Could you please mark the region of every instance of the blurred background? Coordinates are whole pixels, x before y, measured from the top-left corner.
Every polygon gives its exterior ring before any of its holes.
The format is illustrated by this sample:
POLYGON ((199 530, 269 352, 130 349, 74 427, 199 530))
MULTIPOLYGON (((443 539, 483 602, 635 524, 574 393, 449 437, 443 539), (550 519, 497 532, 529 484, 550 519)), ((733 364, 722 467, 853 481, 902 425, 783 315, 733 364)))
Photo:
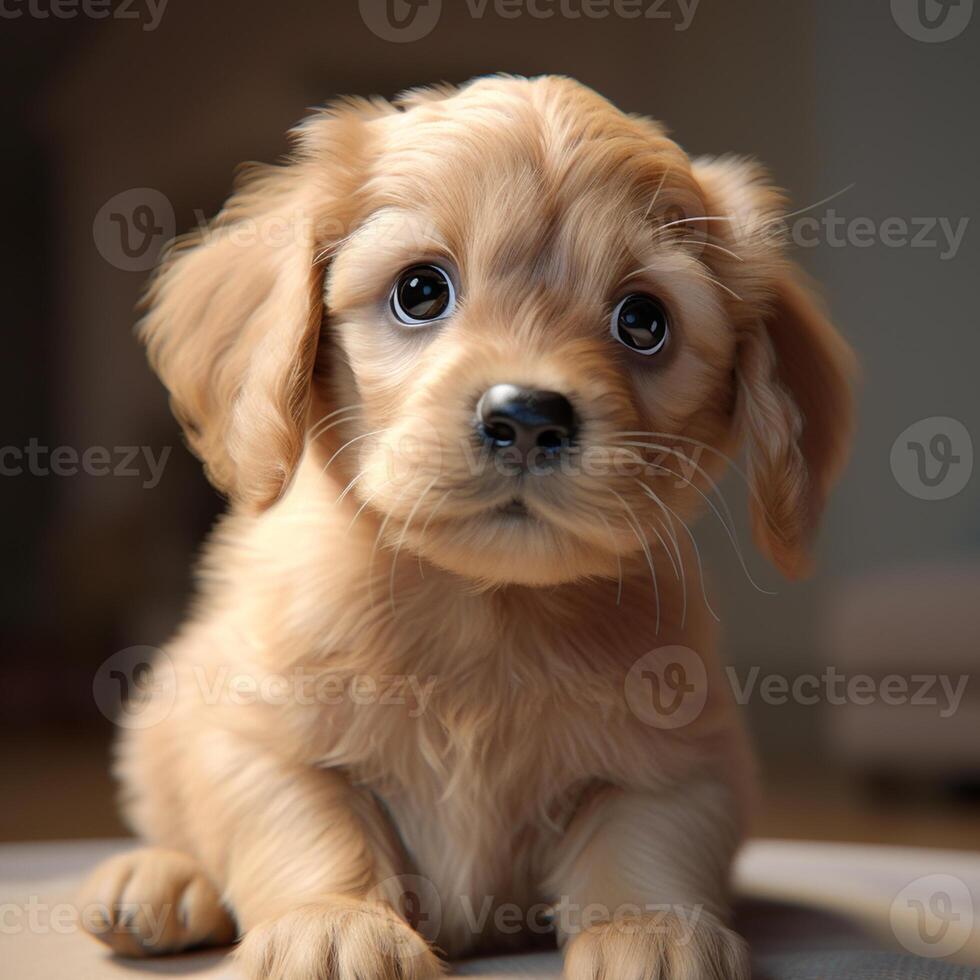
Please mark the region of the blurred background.
POLYGON ((752 552, 738 480, 725 485, 750 571, 768 595, 753 587, 720 527, 703 520, 698 534, 711 571, 709 594, 722 619, 725 655, 761 752, 767 795, 755 832, 768 835, 980 848, 980 512, 972 440, 980 436, 980 310, 976 274, 980 257, 980 141, 974 104, 980 78, 980 23, 969 0, 951 7, 932 0, 812 0, 730 3, 716 0, 394 0, 247 0, 7 0, 0 15, 0 183, 7 219, 0 241, 6 377, 1 389, 0 487, 6 554, 0 584, 1 840, 120 834, 108 769, 112 725, 92 694, 101 666, 118 650, 164 643, 188 602, 195 553, 222 503, 183 446, 164 395, 133 336, 134 308, 161 243, 217 211, 241 160, 274 160, 287 150, 285 132, 309 107, 341 94, 394 94, 405 87, 495 72, 571 74, 630 111, 654 115, 693 153, 733 152, 760 157, 790 194, 795 257, 821 283, 831 314, 857 351, 863 367, 855 454, 823 525, 816 576, 803 584, 785 584, 752 552))

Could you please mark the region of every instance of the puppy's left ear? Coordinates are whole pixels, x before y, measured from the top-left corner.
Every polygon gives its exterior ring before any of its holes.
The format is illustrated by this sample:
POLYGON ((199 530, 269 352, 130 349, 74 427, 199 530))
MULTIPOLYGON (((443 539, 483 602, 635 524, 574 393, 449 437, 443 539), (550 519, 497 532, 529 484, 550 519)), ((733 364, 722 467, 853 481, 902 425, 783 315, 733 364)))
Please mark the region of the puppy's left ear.
POLYGON ((738 263, 708 247, 704 258, 725 266, 718 270, 740 299, 733 302, 736 337, 736 426, 747 447, 753 531, 757 545, 787 577, 798 578, 810 569, 809 548, 830 490, 845 463, 853 427, 852 381, 856 363, 851 349, 827 319, 804 282, 801 271, 784 255, 783 197, 769 185, 761 168, 742 160, 714 159, 695 162, 695 175, 707 198, 708 213, 724 220, 709 222, 711 234, 726 238, 742 260, 738 263))

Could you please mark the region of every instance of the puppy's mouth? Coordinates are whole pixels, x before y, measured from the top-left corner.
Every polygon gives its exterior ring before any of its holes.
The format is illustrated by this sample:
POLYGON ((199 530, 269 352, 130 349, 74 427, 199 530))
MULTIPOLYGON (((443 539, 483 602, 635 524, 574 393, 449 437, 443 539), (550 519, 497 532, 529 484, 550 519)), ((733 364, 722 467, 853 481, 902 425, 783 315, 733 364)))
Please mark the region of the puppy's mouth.
POLYGON ((515 519, 531 519, 532 516, 523 500, 515 496, 508 502, 498 507, 494 510, 494 514, 504 517, 515 519))

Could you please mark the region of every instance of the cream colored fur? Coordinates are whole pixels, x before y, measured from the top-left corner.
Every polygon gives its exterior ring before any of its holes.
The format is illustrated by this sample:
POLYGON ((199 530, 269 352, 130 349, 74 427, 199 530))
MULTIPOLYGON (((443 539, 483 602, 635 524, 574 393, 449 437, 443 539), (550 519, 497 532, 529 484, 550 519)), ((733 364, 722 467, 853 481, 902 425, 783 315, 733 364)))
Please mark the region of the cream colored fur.
POLYGON ((384 102, 345 102, 305 122, 287 165, 251 170, 211 228, 177 245, 154 282, 141 332, 194 449, 232 505, 206 548, 196 608, 164 654, 174 676, 155 696, 176 699, 164 722, 123 734, 118 762, 129 820, 153 847, 95 872, 81 901, 192 912, 157 938, 112 921, 100 936, 121 952, 151 954, 229 938, 232 917, 243 936, 238 955, 246 976, 282 980, 435 977, 441 957, 524 944, 539 930, 504 926, 503 911, 551 905, 573 980, 745 978, 745 950, 727 926, 727 875, 751 794, 751 761, 717 658, 687 523, 702 510, 727 457, 746 442, 758 543, 786 573, 796 574, 849 438, 848 350, 808 299, 770 230, 783 205, 756 167, 734 160, 691 161, 652 121, 627 116, 570 79, 495 77, 384 102), (514 495, 514 479, 470 458, 472 406, 497 381, 564 391, 583 419, 581 442, 617 462, 654 462, 638 476, 615 468, 528 478, 525 496, 533 520, 506 520, 494 511, 514 495), (648 651, 677 643, 691 649, 705 666, 704 709, 677 729, 652 724, 626 697, 631 668, 648 651), (386 299, 399 270, 423 260, 453 267, 461 303, 451 319, 416 333, 393 324, 386 299), (647 360, 616 344, 607 327, 612 303, 626 288, 657 293, 670 309, 673 334, 664 355, 647 360), (401 677, 401 704, 380 692, 401 677))

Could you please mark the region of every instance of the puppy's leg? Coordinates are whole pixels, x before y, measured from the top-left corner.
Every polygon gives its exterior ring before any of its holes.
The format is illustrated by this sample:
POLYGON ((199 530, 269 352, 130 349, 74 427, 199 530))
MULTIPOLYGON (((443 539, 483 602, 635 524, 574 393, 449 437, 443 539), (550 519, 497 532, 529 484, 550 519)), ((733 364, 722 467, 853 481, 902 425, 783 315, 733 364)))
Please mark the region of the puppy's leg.
MULTIPOLYGON (((354 789, 342 773, 284 759, 231 735, 212 736, 195 793, 189 824, 204 861, 220 882, 245 935, 237 953, 245 977, 266 980, 344 980, 367 977, 419 980, 440 975, 439 963, 427 944, 377 892, 401 870, 401 847, 388 819, 371 795, 354 789)), ((387 899, 396 905, 400 897, 396 884, 387 899)))
MULTIPOLYGON (((155 848, 108 862, 95 872, 83 898, 90 903, 122 895, 139 909, 149 928, 163 919, 179 892, 177 879, 202 872, 218 887, 245 935, 236 955, 248 980, 346 980, 363 977, 427 980, 440 974, 439 962, 420 935, 392 908, 401 898, 397 882, 384 886, 402 870, 401 850, 393 827, 372 797, 353 788, 343 774, 283 758, 245 738, 223 730, 169 730, 170 738, 182 738, 183 750, 146 780, 143 770, 152 753, 129 751, 123 771, 139 826, 151 837, 173 837, 195 857, 155 848), (158 812, 170 802, 165 822, 158 812)), ((161 934, 157 942, 131 941, 131 930, 121 930, 91 929, 125 956, 169 952, 208 940, 214 930, 214 942, 230 939, 229 919, 215 921, 222 907, 214 889, 189 908, 184 935, 161 934)), ((202 884, 192 894, 200 898, 202 884)))
POLYGON ((701 783, 664 794, 607 789, 592 799, 574 819, 560 847, 546 886, 558 905, 558 935, 565 948, 565 977, 572 980, 745 980, 750 975, 744 942, 724 925, 729 865, 737 843, 732 795, 720 784, 701 783))

